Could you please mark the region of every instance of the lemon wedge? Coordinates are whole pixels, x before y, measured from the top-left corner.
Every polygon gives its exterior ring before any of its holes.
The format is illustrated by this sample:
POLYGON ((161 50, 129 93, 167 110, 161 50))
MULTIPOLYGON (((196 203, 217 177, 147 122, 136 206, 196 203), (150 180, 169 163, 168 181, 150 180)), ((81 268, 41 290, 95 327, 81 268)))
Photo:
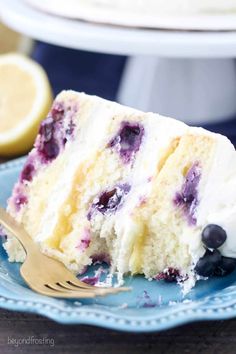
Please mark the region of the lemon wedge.
POLYGON ((39 128, 40 121, 46 117, 52 103, 52 93, 49 81, 45 72, 41 66, 32 60, 20 54, 10 54, 0 55, 0 155, 7 156, 19 155, 27 152, 32 146, 39 128))

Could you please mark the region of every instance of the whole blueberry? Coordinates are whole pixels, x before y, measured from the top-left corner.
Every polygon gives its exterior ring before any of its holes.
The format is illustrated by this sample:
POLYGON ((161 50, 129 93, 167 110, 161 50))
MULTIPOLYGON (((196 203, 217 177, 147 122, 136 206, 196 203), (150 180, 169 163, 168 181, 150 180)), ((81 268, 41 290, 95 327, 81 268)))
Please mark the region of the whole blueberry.
POLYGON ((221 255, 219 251, 217 250, 212 251, 206 250, 206 251, 203 257, 201 258, 200 258, 195 267, 195 270, 197 274, 204 277, 208 277, 214 275, 216 269, 219 265, 221 261, 221 255))
POLYGON ((221 227, 217 225, 213 224, 210 224, 206 226, 202 232, 202 241, 204 245, 208 248, 216 249, 223 245, 224 242, 226 241, 227 235, 224 229, 221 227))
POLYGON ((218 266, 215 271, 215 275, 222 276, 232 273, 235 270, 236 266, 236 259, 227 257, 222 257, 221 260, 220 264, 218 266))

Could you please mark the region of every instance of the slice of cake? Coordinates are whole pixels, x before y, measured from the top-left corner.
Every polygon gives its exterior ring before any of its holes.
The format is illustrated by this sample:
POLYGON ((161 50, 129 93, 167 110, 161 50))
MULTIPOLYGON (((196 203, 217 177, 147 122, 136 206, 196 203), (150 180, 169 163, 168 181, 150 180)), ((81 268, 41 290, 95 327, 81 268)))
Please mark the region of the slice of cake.
MULTIPOLYGON (((171 281, 176 280, 183 284, 186 291, 194 285, 197 278, 228 274, 236 267, 236 154, 233 146, 226 137, 209 132, 201 128, 192 128, 178 121, 151 113, 143 113, 97 97, 71 91, 65 91, 58 95, 48 116, 42 123, 33 149, 29 155, 8 204, 8 210, 12 216, 21 222, 43 252, 62 261, 69 269, 78 274, 84 272, 88 266, 97 261, 104 261, 108 263, 112 274, 117 273, 120 285, 125 274, 143 274, 147 278, 171 281)), ((17 241, 9 236, 4 246, 8 253, 10 261, 23 261, 25 256, 24 250, 17 241)))

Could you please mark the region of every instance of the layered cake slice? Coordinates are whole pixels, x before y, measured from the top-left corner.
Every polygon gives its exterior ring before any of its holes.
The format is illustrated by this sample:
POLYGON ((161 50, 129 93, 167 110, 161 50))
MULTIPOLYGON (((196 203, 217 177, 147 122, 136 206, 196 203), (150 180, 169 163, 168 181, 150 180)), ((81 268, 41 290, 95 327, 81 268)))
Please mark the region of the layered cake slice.
MULTIPOLYGON (((65 91, 58 95, 48 116, 42 123, 33 149, 29 155, 8 204, 8 212, 22 223, 43 252, 62 261, 69 269, 78 274, 84 272, 88 266, 98 261, 106 261, 110 266, 111 274, 117 274, 120 285, 125 274, 143 274, 148 278, 154 278, 158 280, 178 281, 184 286, 185 291, 193 286, 197 278, 211 276, 217 274, 223 275, 233 271, 236 265, 236 239, 234 234, 236 229, 236 157, 234 148, 227 138, 199 128, 191 128, 181 122, 151 113, 145 113, 110 102, 97 97, 71 91, 65 91)), ((8 253, 10 261, 23 261, 25 256, 24 250, 17 241, 9 236, 4 246, 8 253)))

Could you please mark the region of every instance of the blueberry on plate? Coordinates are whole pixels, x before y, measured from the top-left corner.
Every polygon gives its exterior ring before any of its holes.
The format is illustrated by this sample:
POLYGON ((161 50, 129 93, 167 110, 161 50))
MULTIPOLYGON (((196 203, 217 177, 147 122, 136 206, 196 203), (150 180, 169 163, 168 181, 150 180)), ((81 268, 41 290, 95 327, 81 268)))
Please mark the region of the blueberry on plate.
POLYGON ((195 267, 195 270, 197 274, 204 277, 208 277, 214 275, 215 271, 220 264, 222 258, 220 252, 217 250, 209 251, 211 250, 206 250, 206 251, 202 258, 200 258, 195 267))
POLYGON ((231 273, 235 270, 236 266, 236 259, 222 256, 220 263, 216 269, 215 271, 215 275, 220 276, 222 276, 227 275, 231 273))
POLYGON ((224 242, 226 241, 227 235, 224 229, 221 227, 217 225, 214 224, 210 224, 206 226, 202 232, 202 241, 203 243, 207 248, 216 249, 223 245, 224 242))

